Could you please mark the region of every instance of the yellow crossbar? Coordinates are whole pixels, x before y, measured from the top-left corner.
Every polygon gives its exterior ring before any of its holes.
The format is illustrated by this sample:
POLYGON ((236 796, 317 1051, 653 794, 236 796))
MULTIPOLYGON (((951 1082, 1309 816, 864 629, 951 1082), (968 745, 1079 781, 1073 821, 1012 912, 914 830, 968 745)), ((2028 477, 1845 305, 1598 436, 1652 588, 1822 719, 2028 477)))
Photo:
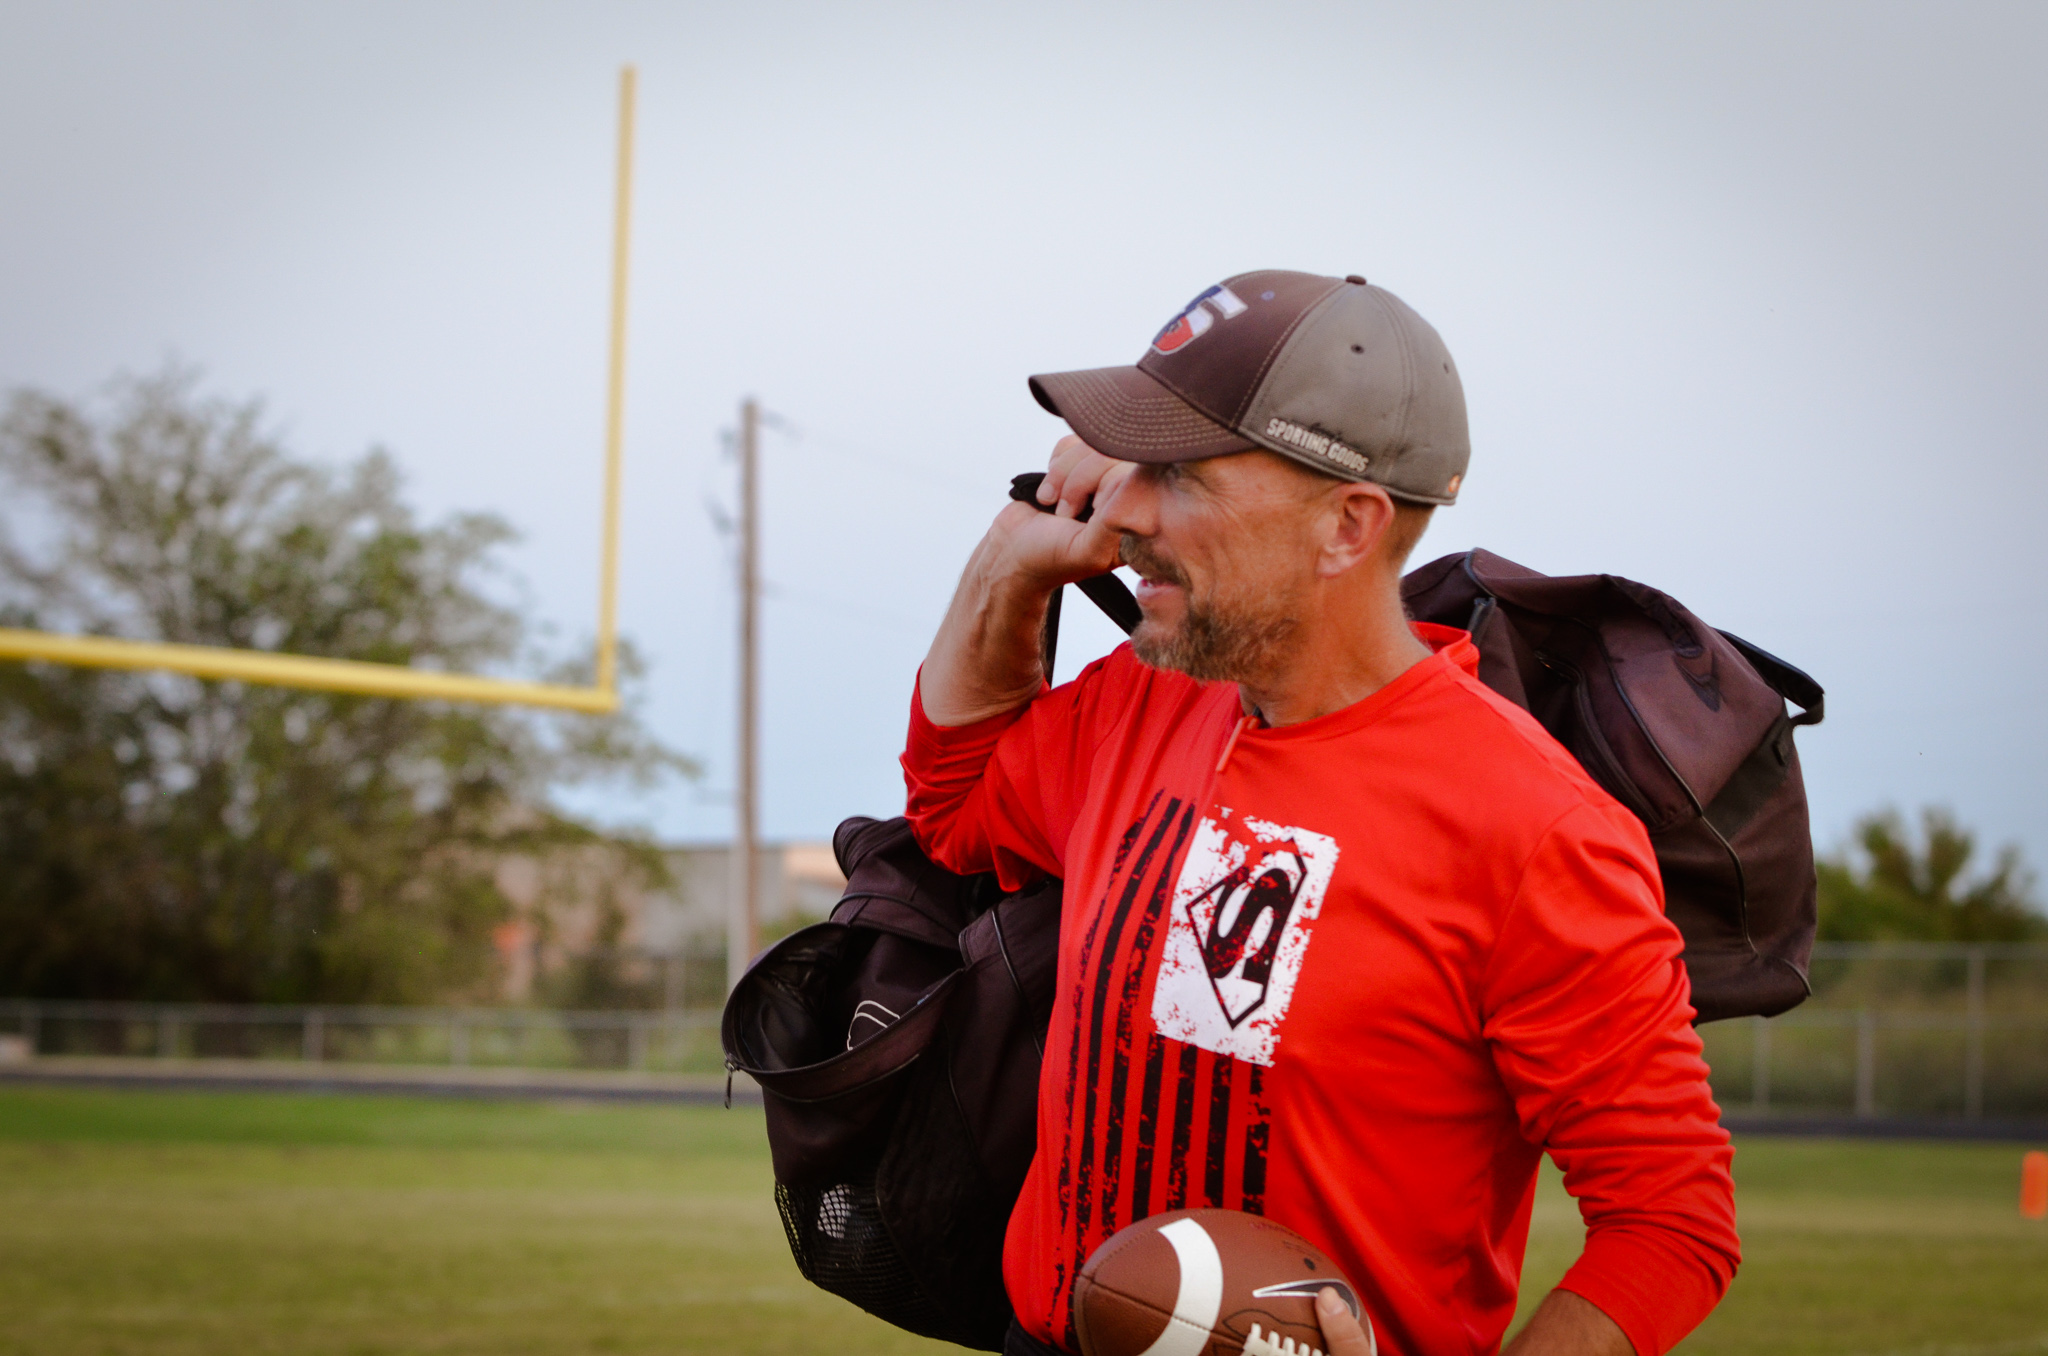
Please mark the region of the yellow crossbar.
POLYGON ((0 628, 0 660, 37 661, 87 667, 176 671, 203 678, 387 697, 528 705, 604 714, 616 711, 616 575, 623 422, 628 258, 636 78, 633 66, 621 71, 605 456, 604 509, 595 685, 588 688, 502 680, 413 669, 397 665, 188 644, 144 642, 0 628))
POLYGON ((618 709, 617 693, 601 689, 501 680, 415 669, 400 665, 292 655, 222 647, 132 641, 0 628, 0 659, 47 662, 97 668, 169 670, 202 678, 389 697, 534 705, 603 714, 618 709))

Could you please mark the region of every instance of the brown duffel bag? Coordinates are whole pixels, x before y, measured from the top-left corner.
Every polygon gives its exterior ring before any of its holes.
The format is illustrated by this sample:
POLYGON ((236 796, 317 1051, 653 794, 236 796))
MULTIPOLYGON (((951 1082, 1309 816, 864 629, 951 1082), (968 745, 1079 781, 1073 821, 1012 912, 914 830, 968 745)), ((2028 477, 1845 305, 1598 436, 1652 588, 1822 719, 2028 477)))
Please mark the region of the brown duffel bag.
POLYGON ((1470 630, 1480 653, 1479 677, 1493 690, 1531 712, 1601 786, 1638 817, 1648 830, 1662 873, 1668 915, 1680 928, 1698 1021, 1782 1013, 1808 996, 1807 968, 1816 929, 1816 882, 1805 791, 1793 738, 1793 727, 1821 722, 1825 693, 1810 676, 1734 635, 1718 631, 1655 588, 1611 575, 1548 577, 1480 549, 1436 560, 1407 574, 1401 592, 1413 618, 1470 630), (1789 716, 1787 698, 1803 709, 1789 716))

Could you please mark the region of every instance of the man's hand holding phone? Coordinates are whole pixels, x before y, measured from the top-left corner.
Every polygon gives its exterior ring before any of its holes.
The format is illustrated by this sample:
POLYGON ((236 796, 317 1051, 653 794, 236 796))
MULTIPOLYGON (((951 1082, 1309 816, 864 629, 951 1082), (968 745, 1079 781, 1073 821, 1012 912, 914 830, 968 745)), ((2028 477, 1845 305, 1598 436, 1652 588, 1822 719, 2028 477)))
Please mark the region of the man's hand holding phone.
POLYGON ((1044 681, 1038 644, 1049 596, 1057 587, 1111 571, 1118 563, 1119 534, 1104 524, 1102 511, 1137 467, 1107 458, 1070 434, 1056 445, 1038 495, 1040 505, 1053 505, 1052 513, 1025 503, 1008 503, 997 516, 969 564, 920 674, 920 699, 927 717, 941 726, 958 726, 999 714, 1030 700, 1044 681))
POLYGON ((1137 467, 1105 457, 1071 434, 1057 443, 1036 496, 1039 505, 1052 511, 1033 511, 1030 505, 1012 504, 999 514, 983 546, 995 548, 984 562, 979 554, 969 573, 982 563, 990 567, 997 587, 1013 584, 1043 594, 1060 585, 1107 572, 1117 566, 1118 533, 1097 523, 1090 509, 1106 504, 1137 467))

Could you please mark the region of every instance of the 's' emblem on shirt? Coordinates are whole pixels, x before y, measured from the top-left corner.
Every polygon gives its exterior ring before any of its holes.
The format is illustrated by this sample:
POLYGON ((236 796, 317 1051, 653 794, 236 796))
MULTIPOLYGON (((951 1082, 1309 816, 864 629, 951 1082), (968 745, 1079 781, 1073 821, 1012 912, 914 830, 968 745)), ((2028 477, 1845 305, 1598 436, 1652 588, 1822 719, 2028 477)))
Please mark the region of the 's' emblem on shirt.
POLYGON ((1222 821, 1205 817, 1196 830, 1176 884, 1151 1013, 1160 1035, 1259 1065, 1270 1065, 1313 927, 1337 861, 1338 847, 1329 836, 1241 816, 1222 821))

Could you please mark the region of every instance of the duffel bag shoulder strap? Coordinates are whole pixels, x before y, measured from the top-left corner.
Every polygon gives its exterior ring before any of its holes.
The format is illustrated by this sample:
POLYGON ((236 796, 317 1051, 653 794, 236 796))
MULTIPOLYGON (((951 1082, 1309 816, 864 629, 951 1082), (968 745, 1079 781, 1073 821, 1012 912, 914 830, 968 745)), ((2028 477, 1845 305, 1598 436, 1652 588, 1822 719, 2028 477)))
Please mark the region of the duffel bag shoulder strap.
MULTIPOLYGON (((1111 572, 1078 581, 1076 586, 1114 623, 1128 636, 1142 619, 1136 599, 1128 587, 1111 572)), ((1063 589, 1055 589, 1049 602, 1045 628, 1041 641, 1042 664, 1049 681, 1053 670, 1063 589)), ((1041 504, 1035 497, 1046 473, 1033 472, 1013 477, 1009 498, 1028 504, 1042 512, 1053 513, 1056 506, 1041 504)), ((1080 521, 1086 522, 1093 513, 1092 505, 1080 514, 1080 521)))
POLYGON ((1788 720, 1792 726, 1817 725, 1823 722, 1825 692, 1819 683, 1804 671, 1732 633, 1717 628, 1719 634, 1732 645, 1761 677, 1782 696, 1802 709, 1788 720))

